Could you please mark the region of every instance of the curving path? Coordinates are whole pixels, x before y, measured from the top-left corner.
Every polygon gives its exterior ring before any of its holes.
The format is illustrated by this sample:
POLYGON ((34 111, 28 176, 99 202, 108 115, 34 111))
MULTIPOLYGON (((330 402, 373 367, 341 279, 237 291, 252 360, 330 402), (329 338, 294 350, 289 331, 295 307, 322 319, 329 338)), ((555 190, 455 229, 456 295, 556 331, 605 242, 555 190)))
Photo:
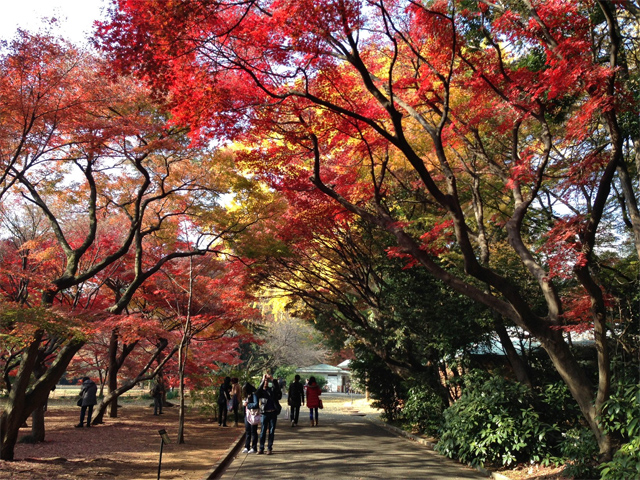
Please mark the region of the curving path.
POLYGON ((214 478, 229 479, 263 478, 276 479, 329 479, 333 480, 354 479, 427 479, 433 480, 478 479, 487 478, 477 471, 441 456, 421 444, 398 436, 376 425, 365 417, 336 409, 321 410, 318 427, 309 427, 308 412, 303 406, 299 427, 292 428, 289 422, 280 417, 277 427, 272 455, 241 454, 238 448, 226 470, 214 478))

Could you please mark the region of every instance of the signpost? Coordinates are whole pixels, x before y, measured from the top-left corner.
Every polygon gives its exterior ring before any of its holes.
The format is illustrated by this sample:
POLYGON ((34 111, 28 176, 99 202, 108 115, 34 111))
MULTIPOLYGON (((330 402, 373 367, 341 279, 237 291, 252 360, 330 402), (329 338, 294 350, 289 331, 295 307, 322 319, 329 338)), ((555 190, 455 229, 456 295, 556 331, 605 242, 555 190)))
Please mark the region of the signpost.
POLYGON ((161 468, 162 457, 163 447, 165 443, 167 444, 171 443, 168 435, 165 429, 162 429, 157 432, 160 434, 161 438, 161 442, 159 459, 158 472, 157 479, 160 480, 161 468))

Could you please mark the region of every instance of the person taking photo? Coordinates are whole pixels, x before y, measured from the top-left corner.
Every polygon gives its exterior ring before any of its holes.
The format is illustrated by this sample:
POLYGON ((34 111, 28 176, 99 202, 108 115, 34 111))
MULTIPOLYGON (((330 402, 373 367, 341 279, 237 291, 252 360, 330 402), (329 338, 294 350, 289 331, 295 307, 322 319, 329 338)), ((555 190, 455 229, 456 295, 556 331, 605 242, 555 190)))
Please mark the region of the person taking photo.
POLYGON ((282 397, 282 393, 279 386, 278 382, 274 380, 273 376, 270 372, 266 372, 263 376, 257 391, 257 395, 260 400, 262 413, 262 419, 258 454, 265 454, 265 441, 267 445, 266 455, 272 454, 277 418, 281 410, 279 401, 282 397))

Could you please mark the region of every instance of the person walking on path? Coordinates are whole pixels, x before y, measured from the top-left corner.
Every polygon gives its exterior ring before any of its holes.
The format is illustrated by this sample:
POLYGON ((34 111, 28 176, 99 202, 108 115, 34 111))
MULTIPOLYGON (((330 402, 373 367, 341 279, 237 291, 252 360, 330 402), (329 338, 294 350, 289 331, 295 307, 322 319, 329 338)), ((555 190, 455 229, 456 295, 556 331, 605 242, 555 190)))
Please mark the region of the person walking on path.
POLYGON ((218 407, 218 418, 219 426, 227 427, 227 422, 228 402, 230 401, 231 383, 231 377, 225 377, 224 382, 220 385, 219 392, 218 401, 217 399, 218 407))
POLYGON ((87 414, 87 420, 86 427, 90 427, 93 410, 93 406, 97 404, 97 385, 88 377, 82 377, 82 387, 80 393, 80 398, 79 405, 81 406, 80 419, 79 423, 74 427, 78 428, 82 428, 84 423, 85 414, 87 414))
POLYGON ((259 409, 260 405, 259 400, 256 394, 256 388, 248 382, 244 386, 242 391, 243 401, 243 405, 245 409, 244 421, 245 425, 245 446, 241 453, 253 454, 257 452, 258 432, 258 424, 254 425, 249 422, 246 412, 249 410, 259 409))
POLYGON ((234 426, 238 428, 239 422, 239 408, 240 402, 243 397, 242 390, 239 384, 239 379, 235 377, 231 379, 231 409, 234 413, 234 426))
POLYGON ((321 394, 321 388, 317 385, 315 377, 311 376, 308 381, 308 385, 306 387, 307 406, 310 412, 310 426, 318 426, 318 408, 321 408, 321 399, 319 398, 321 394), (314 413, 315 415, 315 423, 314 420, 314 413))
POLYGON ((304 388, 300 381, 300 376, 295 374, 294 381, 289 386, 287 403, 290 407, 291 411, 290 413, 291 427, 297 426, 299 418, 300 407, 304 404, 304 388))
POLYGON ((162 380, 159 376, 152 389, 152 395, 154 402, 154 411, 153 415, 157 416, 163 414, 162 409, 163 397, 165 392, 165 388, 162 380))
POLYGON ((265 454, 265 440, 267 444, 267 455, 272 454, 277 418, 281 410, 279 402, 282 396, 278 382, 273 380, 273 376, 269 373, 265 373, 259 386, 257 392, 257 396, 261 401, 262 418, 260 435, 259 439, 260 443, 258 454, 265 454))

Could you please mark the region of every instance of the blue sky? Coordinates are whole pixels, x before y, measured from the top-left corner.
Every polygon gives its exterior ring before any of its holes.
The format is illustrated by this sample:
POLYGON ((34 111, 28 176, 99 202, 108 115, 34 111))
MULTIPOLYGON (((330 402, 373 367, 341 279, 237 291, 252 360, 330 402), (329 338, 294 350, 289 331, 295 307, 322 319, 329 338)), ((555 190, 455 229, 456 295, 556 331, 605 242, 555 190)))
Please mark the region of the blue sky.
POLYGON ((18 27, 34 31, 41 27, 43 18, 56 17, 59 27, 54 32, 71 41, 78 44, 84 43, 92 28, 93 21, 101 18, 101 11, 109 5, 109 0, 0 0, 0 40, 10 40, 18 27))

